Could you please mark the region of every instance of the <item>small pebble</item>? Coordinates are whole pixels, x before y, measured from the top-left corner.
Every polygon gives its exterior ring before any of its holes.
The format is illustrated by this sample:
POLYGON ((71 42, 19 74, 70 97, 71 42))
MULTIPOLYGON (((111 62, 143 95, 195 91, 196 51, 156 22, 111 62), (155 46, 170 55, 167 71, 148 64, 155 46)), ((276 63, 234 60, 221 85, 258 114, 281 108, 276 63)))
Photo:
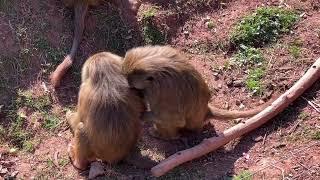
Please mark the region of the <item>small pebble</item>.
POLYGON ((262 141, 263 139, 263 137, 261 136, 257 136, 259 137, 255 137, 254 136, 253 141, 258 142, 262 141))
POLYGON ((237 106, 240 106, 241 102, 240 100, 236 100, 235 102, 237 106))
POLYGON ((227 102, 225 102, 224 108, 227 109, 229 109, 229 103, 227 102))
POLYGON ((234 119, 234 123, 237 124, 241 123, 243 119, 244 118, 237 118, 239 119, 234 119))
POLYGON ((233 81, 233 86, 236 87, 242 87, 243 85, 243 81, 241 80, 237 80, 233 81))
POLYGON ((286 144, 284 143, 278 143, 272 147, 277 148, 282 148, 286 146, 286 144))
POLYGON ((261 100, 259 100, 259 103, 260 105, 265 104, 265 101, 261 100))

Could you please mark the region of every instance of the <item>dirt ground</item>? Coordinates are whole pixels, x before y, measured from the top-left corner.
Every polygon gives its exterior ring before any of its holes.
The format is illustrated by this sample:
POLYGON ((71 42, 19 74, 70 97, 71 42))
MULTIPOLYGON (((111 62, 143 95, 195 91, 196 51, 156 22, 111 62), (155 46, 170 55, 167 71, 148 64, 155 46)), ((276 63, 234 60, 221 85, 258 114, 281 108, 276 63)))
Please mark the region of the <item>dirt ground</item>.
MULTIPOLYGON (((76 57, 76 63, 65 77, 60 88, 54 90, 50 87, 48 76, 68 51, 71 46, 73 33, 73 10, 65 7, 61 0, 24 0, 0 0, 0 154, 0 179, 86 179, 89 171, 79 172, 71 165, 67 153, 67 145, 72 136, 65 120, 65 112, 75 108, 80 81, 80 69, 86 58, 99 51, 109 51, 122 55, 130 48, 145 44, 142 33, 143 23, 139 21, 140 29, 129 29, 116 7, 106 1, 97 7, 90 8, 86 21, 85 33, 76 57)), ((226 109, 248 109, 263 103, 271 94, 278 95, 291 87, 320 55, 320 1, 316 0, 266 0, 262 1, 256 0, 205 1, 201 0, 174 1, 164 0, 143 0, 138 15, 138 21, 151 7, 156 9, 154 19, 156 26, 163 34, 164 42, 183 51, 207 82, 213 95, 210 103, 226 109), (300 18, 290 33, 284 35, 277 41, 260 48, 268 64, 262 83, 266 88, 262 95, 254 95, 243 85, 235 85, 235 81, 243 83, 247 73, 241 68, 224 68, 227 62, 232 58, 233 54, 227 46, 232 28, 241 18, 261 6, 279 6, 299 12, 300 18), (291 43, 299 41, 298 57, 290 51, 291 43), (214 24, 213 28, 206 27, 208 20, 214 24)), ((181 165, 159 179, 254 179, 320 179, 320 114, 307 101, 311 101, 320 105, 320 80, 314 85, 283 112, 261 127, 241 138, 234 140, 218 150, 203 157, 181 165)), ((151 124, 145 123, 143 135, 137 146, 141 153, 157 162, 180 150, 188 148, 200 143, 203 138, 211 137, 234 125, 236 121, 218 121, 213 119, 201 134, 188 136, 186 143, 179 140, 169 142, 153 138, 145 131, 151 124)), ((151 176, 148 170, 123 162, 117 165, 106 165, 104 179, 158 179, 151 176)))

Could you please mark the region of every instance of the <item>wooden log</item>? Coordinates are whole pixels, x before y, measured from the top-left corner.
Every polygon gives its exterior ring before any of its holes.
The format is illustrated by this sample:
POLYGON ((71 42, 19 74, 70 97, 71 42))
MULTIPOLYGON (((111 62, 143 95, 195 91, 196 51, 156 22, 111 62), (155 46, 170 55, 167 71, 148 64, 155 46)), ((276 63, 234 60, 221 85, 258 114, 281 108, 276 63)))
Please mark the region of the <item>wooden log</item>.
POLYGON ((295 83, 291 88, 278 98, 269 106, 258 114, 251 118, 246 121, 236 125, 226 130, 218 136, 203 140, 200 144, 193 147, 176 153, 167 158, 151 169, 152 176, 158 177, 163 175, 175 167, 186 162, 202 156, 213 151, 226 144, 232 140, 241 136, 257 128, 265 123, 274 117, 281 112, 295 100, 315 82, 320 78, 320 57, 316 61, 309 69, 300 80, 295 83))

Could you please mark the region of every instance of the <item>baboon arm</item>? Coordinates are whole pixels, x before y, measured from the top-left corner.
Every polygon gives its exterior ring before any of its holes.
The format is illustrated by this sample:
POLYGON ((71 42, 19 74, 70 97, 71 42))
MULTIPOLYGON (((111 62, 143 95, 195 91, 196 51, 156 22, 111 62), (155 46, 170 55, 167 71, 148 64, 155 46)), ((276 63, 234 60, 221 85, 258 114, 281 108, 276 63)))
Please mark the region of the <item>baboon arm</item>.
POLYGON ((163 175, 175 167, 186 162, 202 156, 217 149, 230 141, 243 135, 257 128, 281 112, 290 104, 296 99, 315 82, 320 78, 320 58, 316 60, 316 61, 301 79, 292 87, 286 92, 277 99, 271 105, 255 116, 251 118, 243 123, 238 124, 231 128, 226 130, 221 134, 217 137, 213 137, 208 139, 204 139, 200 144, 194 147, 176 153, 161 162, 156 166, 151 169, 151 173, 155 176, 158 177, 163 175))
POLYGON ((85 132, 84 124, 81 122, 77 124, 74 130, 74 138, 73 142, 69 144, 68 151, 69 151, 69 155, 72 161, 72 164, 78 169, 82 170, 86 169, 92 159, 93 155, 92 151, 91 151, 88 138, 86 133, 85 132))

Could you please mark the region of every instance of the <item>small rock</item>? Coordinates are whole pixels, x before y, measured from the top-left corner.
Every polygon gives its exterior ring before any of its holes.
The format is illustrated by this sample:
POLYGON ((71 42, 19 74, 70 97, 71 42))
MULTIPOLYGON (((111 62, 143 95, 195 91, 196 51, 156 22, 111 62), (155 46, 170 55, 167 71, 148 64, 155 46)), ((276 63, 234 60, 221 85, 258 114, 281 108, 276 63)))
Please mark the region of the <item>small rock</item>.
POLYGON ((241 102, 240 100, 236 100, 235 102, 237 106, 240 106, 241 102))
POLYGON ((292 168, 292 169, 297 170, 301 167, 297 165, 293 167, 292 168))
POLYGON ((261 100, 259 100, 259 103, 260 105, 265 104, 265 101, 261 100))
POLYGON ((235 124, 237 124, 241 123, 244 119, 242 118, 238 118, 233 120, 235 124))
POLYGON ((229 87, 233 85, 233 81, 232 80, 228 80, 226 83, 227 86, 229 87))
POLYGON ((15 178, 18 174, 20 172, 17 171, 15 171, 11 173, 11 177, 15 178))
POLYGON ((224 107, 225 109, 229 109, 229 103, 227 102, 225 102, 224 107))
POLYGON ((10 154, 16 154, 18 151, 18 149, 16 148, 11 148, 9 151, 10 154))
POLYGON ((220 83, 216 86, 220 89, 222 88, 222 84, 220 83))
POLYGON ((259 142, 263 140, 263 137, 261 136, 257 136, 259 137, 253 137, 252 140, 256 142, 259 142))
POLYGON ((242 87, 243 85, 243 81, 241 80, 237 80, 233 81, 233 86, 236 87, 242 87))
POLYGON ((219 78, 219 73, 215 72, 213 73, 214 79, 214 80, 218 80, 219 78))
POLYGON ((244 109, 245 107, 245 105, 241 103, 239 106, 240 109, 244 109))
POLYGON ((287 145, 284 143, 278 143, 272 147, 277 148, 279 148, 277 149, 285 147, 287 145))
POLYGON ((0 170, 0 174, 3 174, 1 175, 6 174, 9 172, 7 168, 3 168, 1 169, 0 170))
POLYGON ((90 172, 89 170, 89 175, 88 179, 93 179, 99 176, 104 175, 104 171, 105 173, 103 165, 99 162, 93 162, 92 164, 91 162, 90 172))
POLYGON ((0 163, 4 166, 8 167, 14 164, 14 162, 10 161, 3 160, 5 161, 0 161, 0 163))
POLYGON ((303 12, 303 13, 298 16, 302 17, 306 17, 306 12, 303 12))
POLYGON ((184 35, 189 35, 189 31, 186 30, 184 31, 183 32, 184 35))
POLYGON ((245 161, 246 161, 250 160, 250 155, 247 153, 243 153, 243 155, 245 159, 245 161))
POLYGON ((271 89, 270 91, 268 91, 264 94, 262 98, 263 100, 267 100, 268 99, 272 96, 273 92, 271 89))
POLYGON ((204 19, 205 22, 209 21, 210 19, 209 15, 208 17, 207 15, 204 19))

